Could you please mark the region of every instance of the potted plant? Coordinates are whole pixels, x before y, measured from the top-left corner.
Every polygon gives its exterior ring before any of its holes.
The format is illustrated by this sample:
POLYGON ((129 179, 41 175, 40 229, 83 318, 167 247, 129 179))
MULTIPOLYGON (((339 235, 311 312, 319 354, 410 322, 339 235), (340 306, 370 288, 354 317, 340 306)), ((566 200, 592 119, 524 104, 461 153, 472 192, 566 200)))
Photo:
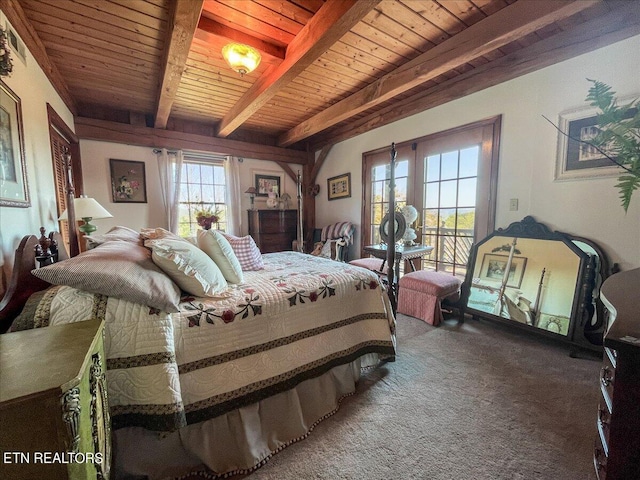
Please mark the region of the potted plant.
POLYGON ((220 210, 215 210, 210 206, 202 206, 194 212, 197 224, 205 230, 210 230, 213 224, 216 224, 219 220, 220 214, 220 210))
POLYGON ((598 109, 597 119, 599 132, 590 142, 600 153, 623 170, 616 185, 619 191, 622 207, 627 211, 634 191, 640 188, 640 103, 638 98, 629 103, 619 106, 615 93, 610 86, 602 82, 594 80, 588 80, 593 83, 586 98, 590 105, 598 109))

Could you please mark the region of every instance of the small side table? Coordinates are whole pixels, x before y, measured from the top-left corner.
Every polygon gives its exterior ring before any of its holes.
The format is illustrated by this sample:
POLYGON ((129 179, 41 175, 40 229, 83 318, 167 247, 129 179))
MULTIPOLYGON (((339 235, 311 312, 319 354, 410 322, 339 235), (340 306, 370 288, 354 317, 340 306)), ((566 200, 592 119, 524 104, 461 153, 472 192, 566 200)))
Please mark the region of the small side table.
MULTIPOLYGON (((411 246, 395 245, 395 263, 393 266, 393 272, 392 281, 387 283, 388 293, 391 303, 394 315, 396 314, 397 305, 399 282, 399 273, 400 265, 402 260, 407 260, 413 272, 416 270, 413 260, 422 258, 433 250, 433 246, 417 245, 411 246)), ((377 258, 384 259, 380 269, 382 272, 387 256, 387 244, 364 246, 364 251, 377 258)))
MULTIPOLYGON (((418 259, 430 254, 434 247, 433 246, 417 245, 412 246, 396 245, 395 264, 393 267, 395 272, 396 283, 399 276, 399 269, 402 260, 408 260, 408 262, 412 271, 416 271, 416 270, 413 260, 418 259)), ((387 257, 387 244, 378 244, 376 245, 370 245, 363 248, 365 252, 375 257, 383 260, 380 270, 382 271, 387 257)))

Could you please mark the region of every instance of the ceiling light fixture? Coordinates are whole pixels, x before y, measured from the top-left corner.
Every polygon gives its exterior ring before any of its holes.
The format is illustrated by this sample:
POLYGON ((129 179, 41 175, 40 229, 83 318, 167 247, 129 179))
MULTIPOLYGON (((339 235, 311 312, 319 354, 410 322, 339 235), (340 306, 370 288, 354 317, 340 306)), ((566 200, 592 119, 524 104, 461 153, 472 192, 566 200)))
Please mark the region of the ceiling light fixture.
POLYGON ((261 56, 257 50, 247 45, 235 43, 231 43, 224 46, 222 50, 222 55, 231 68, 242 75, 252 72, 259 64, 261 60, 261 56))

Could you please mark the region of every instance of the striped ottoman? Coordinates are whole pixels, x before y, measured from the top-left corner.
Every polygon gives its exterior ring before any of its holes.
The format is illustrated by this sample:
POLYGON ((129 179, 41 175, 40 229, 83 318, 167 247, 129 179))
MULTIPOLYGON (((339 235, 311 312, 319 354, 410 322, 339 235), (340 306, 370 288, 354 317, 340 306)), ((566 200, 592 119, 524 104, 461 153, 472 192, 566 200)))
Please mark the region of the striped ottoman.
POLYGON ((419 318, 432 325, 437 326, 443 319, 441 308, 441 301, 446 298, 455 301, 459 299, 462 280, 448 273, 422 270, 403 275, 399 281, 398 312, 404 314, 419 318))

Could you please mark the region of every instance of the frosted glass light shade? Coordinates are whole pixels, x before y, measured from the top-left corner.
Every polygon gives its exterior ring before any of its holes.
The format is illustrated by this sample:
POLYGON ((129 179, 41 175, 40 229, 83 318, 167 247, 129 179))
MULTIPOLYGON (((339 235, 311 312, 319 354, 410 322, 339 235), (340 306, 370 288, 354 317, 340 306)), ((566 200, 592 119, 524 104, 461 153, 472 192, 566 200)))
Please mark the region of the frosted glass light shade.
POLYGON ((261 60, 261 56, 259 52, 253 48, 247 45, 235 43, 231 43, 224 46, 222 50, 222 55, 231 68, 242 75, 249 73, 257 68, 261 60))

